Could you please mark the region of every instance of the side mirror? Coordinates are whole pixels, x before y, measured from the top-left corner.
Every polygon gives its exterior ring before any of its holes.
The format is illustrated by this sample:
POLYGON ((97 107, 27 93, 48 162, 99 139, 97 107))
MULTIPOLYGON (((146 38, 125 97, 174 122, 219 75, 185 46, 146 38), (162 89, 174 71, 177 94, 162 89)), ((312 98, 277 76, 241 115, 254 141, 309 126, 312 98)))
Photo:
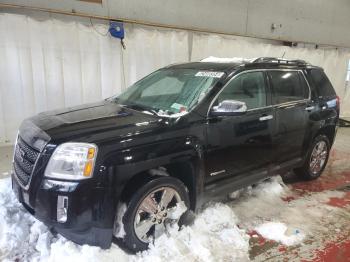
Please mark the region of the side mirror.
POLYGON ((223 100, 218 106, 214 106, 211 110, 211 115, 216 116, 233 116, 242 115, 246 113, 247 109, 246 103, 244 102, 233 100, 223 100))

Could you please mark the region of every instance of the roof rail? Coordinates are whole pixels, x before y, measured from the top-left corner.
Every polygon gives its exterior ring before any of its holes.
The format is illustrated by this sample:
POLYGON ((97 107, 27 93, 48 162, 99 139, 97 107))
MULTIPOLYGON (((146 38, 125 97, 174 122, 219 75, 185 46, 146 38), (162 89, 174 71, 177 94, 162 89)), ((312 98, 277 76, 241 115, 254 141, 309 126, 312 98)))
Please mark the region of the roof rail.
POLYGON ((252 63, 275 63, 282 64, 299 65, 305 65, 309 64, 305 61, 303 60, 289 60, 281 58, 271 57, 258 57, 260 58, 256 58, 252 63))

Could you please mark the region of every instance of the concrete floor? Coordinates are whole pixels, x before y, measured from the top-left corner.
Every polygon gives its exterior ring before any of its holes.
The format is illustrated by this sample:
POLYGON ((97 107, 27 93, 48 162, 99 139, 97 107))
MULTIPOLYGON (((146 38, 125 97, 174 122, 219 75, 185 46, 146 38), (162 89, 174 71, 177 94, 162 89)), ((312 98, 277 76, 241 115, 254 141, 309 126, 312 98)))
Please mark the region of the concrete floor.
MULTIPOLYGON (((295 246, 285 246, 276 242, 264 239, 255 232, 251 232, 250 245, 250 260, 255 261, 324 261, 334 262, 339 261, 343 262, 350 261, 350 128, 339 128, 337 136, 326 170, 319 179, 312 181, 302 181, 291 172, 283 175, 283 179, 290 190, 290 195, 282 199, 285 203, 285 210, 297 210, 301 216, 301 221, 307 220, 305 209, 309 209, 310 212, 320 212, 322 216, 318 216, 318 220, 312 221, 313 234, 305 240, 302 244, 295 246), (317 196, 329 193, 339 193, 341 197, 320 198, 317 196), (305 206, 300 205, 301 201, 305 206), (326 208, 332 207, 333 209, 326 208)), ((11 164, 13 151, 12 147, 0 147, 0 178, 8 177, 11 164)), ((318 214, 314 214, 316 218, 318 214)))
POLYGON ((250 258, 254 261, 292 261, 345 262, 350 261, 350 128, 339 128, 335 143, 332 149, 329 161, 325 170, 321 177, 313 181, 301 181, 295 174, 291 172, 282 176, 285 183, 290 190, 290 195, 284 199, 286 203, 286 209, 294 206, 298 207, 298 202, 303 201, 310 204, 304 206, 305 210, 299 210, 305 223, 309 223, 307 215, 311 214, 319 219, 312 222, 313 234, 304 241, 300 245, 288 247, 265 239, 261 237, 250 239, 250 258), (341 197, 321 197, 339 193, 341 197), (315 201, 308 201, 311 199, 317 200, 315 201), (331 207, 336 207, 333 209, 328 209, 331 207), (322 215, 314 214, 318 212, 322 215))

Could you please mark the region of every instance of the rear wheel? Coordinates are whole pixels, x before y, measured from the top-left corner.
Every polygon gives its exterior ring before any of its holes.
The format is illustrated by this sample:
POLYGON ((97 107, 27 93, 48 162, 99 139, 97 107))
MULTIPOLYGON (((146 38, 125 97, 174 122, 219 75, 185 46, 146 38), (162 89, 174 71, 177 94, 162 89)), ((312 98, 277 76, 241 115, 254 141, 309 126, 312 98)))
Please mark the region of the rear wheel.
POLYGON ((330 148, 330 143, 328 138, 324 135, 318 135, 314 140, 309 149, 305 162, 303 166, 294 171, 299 175, 300 175, 306 179, 310 180, 318 178, 322 173, 326 166, 328 160, 330 148))
POLYGON ((181 216, 189 206, 189 198, 187 190, 184 184, 178 179, 171 177, 161 177, 150 181, 137 190, 132 196, 127 205, 127 209, 122 219, 126 235, 123 240, 127 248, 134 252, 142 251, 148 248, 148 245, 165 232, 168 225, 171 225, 179 222, 181 216))

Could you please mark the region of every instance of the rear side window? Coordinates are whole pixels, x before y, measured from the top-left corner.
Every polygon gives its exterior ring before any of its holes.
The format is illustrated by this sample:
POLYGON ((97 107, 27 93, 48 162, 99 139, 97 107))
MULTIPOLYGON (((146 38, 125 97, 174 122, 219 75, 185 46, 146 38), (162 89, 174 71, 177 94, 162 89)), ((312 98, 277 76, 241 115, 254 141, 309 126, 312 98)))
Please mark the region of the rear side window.
POLYGON ((316 87, 317 92, 320 97, 326 97, 335 96, 336 94, 331 83, 326 75, 323 70, 319 69, 311 69, 310 72, 310 74, 314 83, 316 87))
POLYGON ((274 104, 278 104, 288 102, 305 99, 309 98, 309 90, 306 82, 302 75, 297 71, 270 71, 269 73, 274 93, 273 100, 274 104))

